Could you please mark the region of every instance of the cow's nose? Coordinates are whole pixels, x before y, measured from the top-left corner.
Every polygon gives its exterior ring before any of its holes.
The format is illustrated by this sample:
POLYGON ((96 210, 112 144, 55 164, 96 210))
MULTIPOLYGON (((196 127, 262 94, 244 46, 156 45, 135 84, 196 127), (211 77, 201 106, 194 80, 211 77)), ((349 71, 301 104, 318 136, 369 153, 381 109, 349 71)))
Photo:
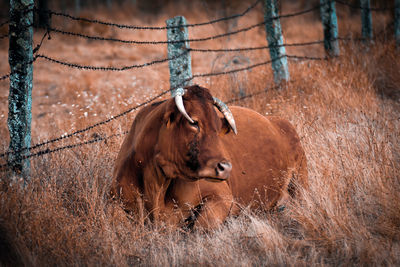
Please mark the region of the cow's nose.
POLYGON ((229 176, 232 169, 232 164, 229 162, 219 162, 217 165, 216 170, 215 168, 217 177, 219 177, 223 179, 227 179, 229 176))

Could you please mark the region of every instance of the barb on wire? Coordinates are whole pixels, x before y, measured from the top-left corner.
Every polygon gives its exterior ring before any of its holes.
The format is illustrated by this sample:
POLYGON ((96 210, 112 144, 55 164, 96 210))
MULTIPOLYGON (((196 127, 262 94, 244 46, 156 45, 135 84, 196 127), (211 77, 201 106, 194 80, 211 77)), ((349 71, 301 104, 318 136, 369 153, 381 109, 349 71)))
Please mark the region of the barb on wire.
POLYGON ((49 57, 45 55, 39 54, 38 54, 34 57, 38 58, 43 58, 51 62, 55 63, 69 67, 74 68, 88 70, 93 70, 98 71, 96 70, 105 71, 122 71, 140 68, 162 63, 179 58, 186 54, 188 52, 186 51, 185 51, 180 54, 174 57, 161 59, 141 64, 137 64, 128 66, 118 67, 111 67, 97 66, 81 65, 79 64, 66 62, 49 57))
MULTIPOLYGON (((59 147, 52 149, 47 149, 39 151, 38 152, 27 155, 22 156, 22 160, 41 156, 52 153, 58 152, 66 149, 70 149, 78 147, 85 145, 91 144, 102 141, 106 141, 112 138, 124 135, 128 133, 128 131, 124 131, 126 132, 111 135, 107 137, 97 137, 93 139, 83 142, 68 145, 59 147)), ((13 161, 0 165, 0 171, 4 171, 8 169, 5 168, 11 165, 11 164, 15 162, 16 161, 13 161)))
POLYGON ((6 74, 2 76, 0 76, 0 81, 7 79, 10 77, 10 74, 6 74))
POLYGON ((8 38, 8 34, 5 34, 0 36, 0 40, 6 38, 8 38))
POLYGON ((9 23, 11 21, 7 20, 5 21, 1 23, 0 22, 0 27, 1 27, 9 23))
POLYGON ((343 5, 351 7, 349 8, 358 9, 367 9, 373 11, 385 11, 392 10, 395 8, 393 7, 387 7, 377 8, 369 7, 371 8, 365 7, 364 7, 352 4, 345 1, 337 0, 333 0, 337 3, 343 5))
POLYGON ((101 41, 119 42, 120 43, 142 45, 148 45, 171 44, 183 42, 202 42, 221 38, 240 33, 249 31, 255 28, 265 25, 268 21, 272 21, 281 18, 288 18, 305 14, 311 12, 316 9, 317 9, 321 6, 319 5, 311 8, 303 11, 273 17, 256 24, 233 31, 228 32, 221 34, 200 38, 180 40, 158 41, 149 41, 127 40, 107 37, 97 36, 92 36, 84 34, 74 32, 66 31, 60 29, 54 28, 49 27, 49 30, 56 33, 94 40, 101 41))
POLYGON ((81 21, 91 23, 104 25, 108 26, 115 27, 122 29, 145 30, 164 30, 183 27, 194 27, 214 24, 219 22, 226 21, 240 17, 244 16, 252 10, 257 4, 261 2, 261 0, 257 0, 244 11, 242 13, 224 17, 209 21, 200 23, 188 24, 176 26, 139 26, 133 25, 119 24, 92 19, 77 17, 71 15, 58 12, 50 11, 51 10, 44 11, 52 15, 65 17, 66 18, 77 21, 81 21))

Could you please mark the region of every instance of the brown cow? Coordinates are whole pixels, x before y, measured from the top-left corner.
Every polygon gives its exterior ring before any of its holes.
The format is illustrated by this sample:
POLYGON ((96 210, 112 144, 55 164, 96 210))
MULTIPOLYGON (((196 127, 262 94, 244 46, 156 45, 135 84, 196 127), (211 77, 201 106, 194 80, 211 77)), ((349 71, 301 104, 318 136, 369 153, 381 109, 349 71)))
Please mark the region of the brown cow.
POLYGON ((191 219, 191 226, 205 228, 214 228, 221 224, 229 214, 238 214, 240 206, 250 205, 255 208, 271 209, 287 198, 292 178, 296 178, 298 183, 307 186, 307 171, 305 155, 295 130, 288 121, 274 117, 265 117, 250 109, 233 106, 230 111, 220 100, 212 97, 207 89, 196 86, 186 87, 185 95, 179 94, 176 98, 153 104, 142 109, 136 117, 128 135, 123 143, 115 165, 114 176, 111 192, 112 196, 121 199, 125 209, 136 213, 143 218, 141 211, 147 210, 154 221, 173 226, 182 226, 191 219))

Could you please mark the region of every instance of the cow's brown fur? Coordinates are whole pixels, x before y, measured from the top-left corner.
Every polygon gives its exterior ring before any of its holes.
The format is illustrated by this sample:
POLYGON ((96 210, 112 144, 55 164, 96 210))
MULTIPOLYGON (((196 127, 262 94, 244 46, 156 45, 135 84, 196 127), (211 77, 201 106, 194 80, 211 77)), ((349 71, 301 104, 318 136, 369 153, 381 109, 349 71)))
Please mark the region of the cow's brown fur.
POLYGON ((143 108, 136 117, 129 133, 123 143, 115 164, 114 177, 111 192, 113 197, 120 198, 126 210, 134 212, 143 218, 142 210, 147 210, 154 221, 167 223, 172 226, 180 226, 196 212, 195 227, 214 228, 221 224, 229 214, 237 214, 240 206, 249 206, 256 208, 271 209, 288 197, 289 184, 295 176, 297 182, 307 187, 307 169, 305 155, 295 130, 288 121, 275 117, 265 117, 250 109, 234 106, 230 108, 236 121, 238 135, 233 134, 226 121, 213 105, 212 98, 208 90, 197 86, 188 87, 184 99, 184 104, 188 113, 199 125, 192 125, 178 111, 172 99, 143 108), (230 162, 233 166, 228 179, 216 180, 215 167, 218 162, 230 162))

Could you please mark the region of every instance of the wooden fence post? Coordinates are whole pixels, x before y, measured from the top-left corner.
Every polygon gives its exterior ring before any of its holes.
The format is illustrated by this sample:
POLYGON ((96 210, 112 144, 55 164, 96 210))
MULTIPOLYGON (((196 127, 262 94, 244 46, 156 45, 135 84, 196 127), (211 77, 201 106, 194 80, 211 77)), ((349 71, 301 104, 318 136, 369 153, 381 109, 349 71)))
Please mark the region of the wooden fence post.
MULTIPOLYGON (((192 77, 191 62, 191 58, 190 54, 188 50, 189 48, 189 41, 183 41, 181 42, 168 43, 168 58, 176 58, 169 61, 170 79, 170 87, 173 88, 182 87, 193 84, 190 81, 185 81, 192 77), (183 56, 182 53, 186 53, 183 56)), ((177 27, 167 29, 167 41, 175 41, 188 40, 188 33, 187 27, 177 27)), ((166 22, 167 26, 179 26, 187 24, 186 19, 182 16, 177 16, 177 17, 169 19, 166 22)), ((176 90, 171 91, 172 96, 174 96, 176 90)))
POLYGON ((400 0, 395 0, 395 26, 394 24, 395 28, 394 30, 395 32, 395 36, 397 47, 400 48, 400 0))
POLYGON ((337 19, 335 5, 335 1, 331 0, 320 0, 321 7, 320 8, 321 18, 323 26, 324 36, 324 45, 326 53, 330 56, 339 56, 340 54, 338 38, 338 32, 337 19))
POLYGON ((290 77, 288 67, 287 59, 285 49, 283 45, 283 40, 280 22, 278 18, 278 9, 276 0, 264 0, 264 16, 266 31, 267 38, 269 46, 270 56, 272 61, 272 65, 274 76, 274 80, 276 84, 280 84, 282 80, 289 81, 290 77))
POLYGON ((373 36, 372 23, 372 19, 370 5, 370 0, 362 0, 360 1, 361 5, 361 9, 362 29, 362 36, 365 41, 369 41, 371 40, 373 36))
POLYGON ((32 48, 33 34, 33 14, 34 0, 11 0, 10 5, 9 40, 9 63, 11 72, 10 79, 8 125, 10 136, 9 154, 8 161, 11 171, 16 175, 25 179, 25 184, 29 178, 30 166, 30 160, 22 157, 29 155, 29 150, 22 150, 22 148, 30 147, 31 137, 31 114, 33 78, 33 52, 32 48))

